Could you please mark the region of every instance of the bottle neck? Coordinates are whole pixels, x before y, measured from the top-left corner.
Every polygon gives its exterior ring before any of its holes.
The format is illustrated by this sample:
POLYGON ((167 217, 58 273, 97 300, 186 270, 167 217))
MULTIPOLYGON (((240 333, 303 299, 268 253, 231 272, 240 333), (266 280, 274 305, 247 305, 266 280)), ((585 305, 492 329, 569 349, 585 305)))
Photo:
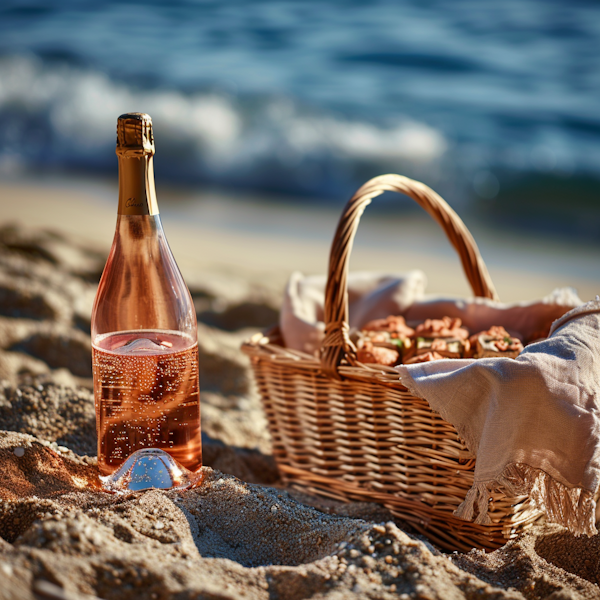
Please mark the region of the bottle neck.
POLYGON ((134 157, 118 156, 119 168, 119 194, 118 215, 155 215, 159 214, 154 182, 153 155, 143 155, 145 156, 134 157))

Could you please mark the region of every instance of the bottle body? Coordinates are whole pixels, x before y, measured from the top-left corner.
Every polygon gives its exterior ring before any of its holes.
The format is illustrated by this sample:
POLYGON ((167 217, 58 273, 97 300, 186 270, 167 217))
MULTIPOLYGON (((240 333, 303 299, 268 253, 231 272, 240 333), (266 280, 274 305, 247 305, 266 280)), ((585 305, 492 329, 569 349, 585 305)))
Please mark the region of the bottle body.
MULTIPOLYGON (((98 464, 101 477, 109 477, 135 451, 145 448, 161 448, 188 470, 197 471, 202 465, 198 363, 197 328, 193 303, 167 242, 158 211, 154 189, 152 166, 153 144, 151 153, 140 143, 140 148, 119 152, 119 211, 115 236, 96 296, 92 316, 92 345, 94 389, 98 442, 98 464)), ((140 135, 139 123, 133 121, 135 135, 140 135)))

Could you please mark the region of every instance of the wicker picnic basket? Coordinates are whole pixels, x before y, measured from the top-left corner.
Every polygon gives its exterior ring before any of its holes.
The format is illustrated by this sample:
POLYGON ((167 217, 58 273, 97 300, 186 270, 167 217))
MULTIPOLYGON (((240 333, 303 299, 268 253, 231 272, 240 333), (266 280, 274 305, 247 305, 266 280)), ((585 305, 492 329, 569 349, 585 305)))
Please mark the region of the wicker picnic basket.
POLYGON ((250 357, 256 382, 267 417, 276 463, 287 484, 337 500, 378 502, 443 549, 465 551, 474 547, 491 550, 499 547, 542 517, 542 513, 531 505, 527 496, 507 497, 498 491, 490 494, 489 525, 474 524, 454 516, 453 512, 464 499, 473 482, 475 459, 462 442, 453 426, 432 410, 424 399, 414 396, 400 383, 397 371, 380 365, 366 365, 357 361, 354 347, 349 339, 347 281, 350 252, 361 215, 372 199, 386 191, 399 192, 412 198, 437 221, 456 250, 475 296, 498 299, 493 284, 473 238, 460 218, 440 196, 423 184, 398 175, 385 175, 371 180, 361 187, 345 207, 333 240, 325 297, 325 335, 320 358, 285 348, 278 328, 256 335, 242 347, 250 357))

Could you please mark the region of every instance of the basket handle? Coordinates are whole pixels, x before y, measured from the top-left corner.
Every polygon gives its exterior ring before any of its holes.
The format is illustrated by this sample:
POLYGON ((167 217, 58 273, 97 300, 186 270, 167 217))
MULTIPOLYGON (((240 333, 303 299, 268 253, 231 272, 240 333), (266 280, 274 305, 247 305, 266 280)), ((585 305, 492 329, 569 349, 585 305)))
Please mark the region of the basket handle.
POLYGON ((322 345, 321 362, 323 371, 334 378, 341 379, 337 368, 344 357, 352 364, 356 363, 355 349, 349 338, 347 281, 349 266, 349 259, 356 231, 363 212, 373 199, 386 191, 398 192, 410 197, 429 213, 442 228, 459 256, 465 273, 475 296, 498 300, 498 296, 474 239, 459 216, 439 195, 426 185, 403 176, 389 174, 376 177, 365 183, 348 202, 339 221, 331 247, 324 308, 325 328, 325 337, 322 345))

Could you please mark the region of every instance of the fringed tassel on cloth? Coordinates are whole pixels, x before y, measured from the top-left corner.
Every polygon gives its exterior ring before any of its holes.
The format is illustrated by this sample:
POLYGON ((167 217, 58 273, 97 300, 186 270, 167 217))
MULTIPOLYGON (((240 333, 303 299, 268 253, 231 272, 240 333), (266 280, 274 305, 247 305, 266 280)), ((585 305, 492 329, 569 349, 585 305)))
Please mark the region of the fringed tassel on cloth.
POLYGON ((548 521, 564 526, 575 535, 594 535, 598 533, 595 522, 596 504, 593 492, 579 488, 569 488, 551 477, 542 470, 520 463, 514 463, 506 466, 502 473, 496 480, 474 484, 459 507, 455 511, 455 516, 472 522, 477 510, 476 524, 490 524, 488 512, 489 494, 491 490, 499 489, 510 497, 529 495, 534 507, 544 512, 548 521))
POLYGON ((488 514, 489 490, 487 482, 486 483, 474 484, 468 492, 464 500, 455 511, 454 514, 458 517, 468 521, 473 521, 475 514, 475 509, 477 506, 477 516, 474 521, 477 524, 481 524, 485 525, 490 524, 491 520, 488 514))

